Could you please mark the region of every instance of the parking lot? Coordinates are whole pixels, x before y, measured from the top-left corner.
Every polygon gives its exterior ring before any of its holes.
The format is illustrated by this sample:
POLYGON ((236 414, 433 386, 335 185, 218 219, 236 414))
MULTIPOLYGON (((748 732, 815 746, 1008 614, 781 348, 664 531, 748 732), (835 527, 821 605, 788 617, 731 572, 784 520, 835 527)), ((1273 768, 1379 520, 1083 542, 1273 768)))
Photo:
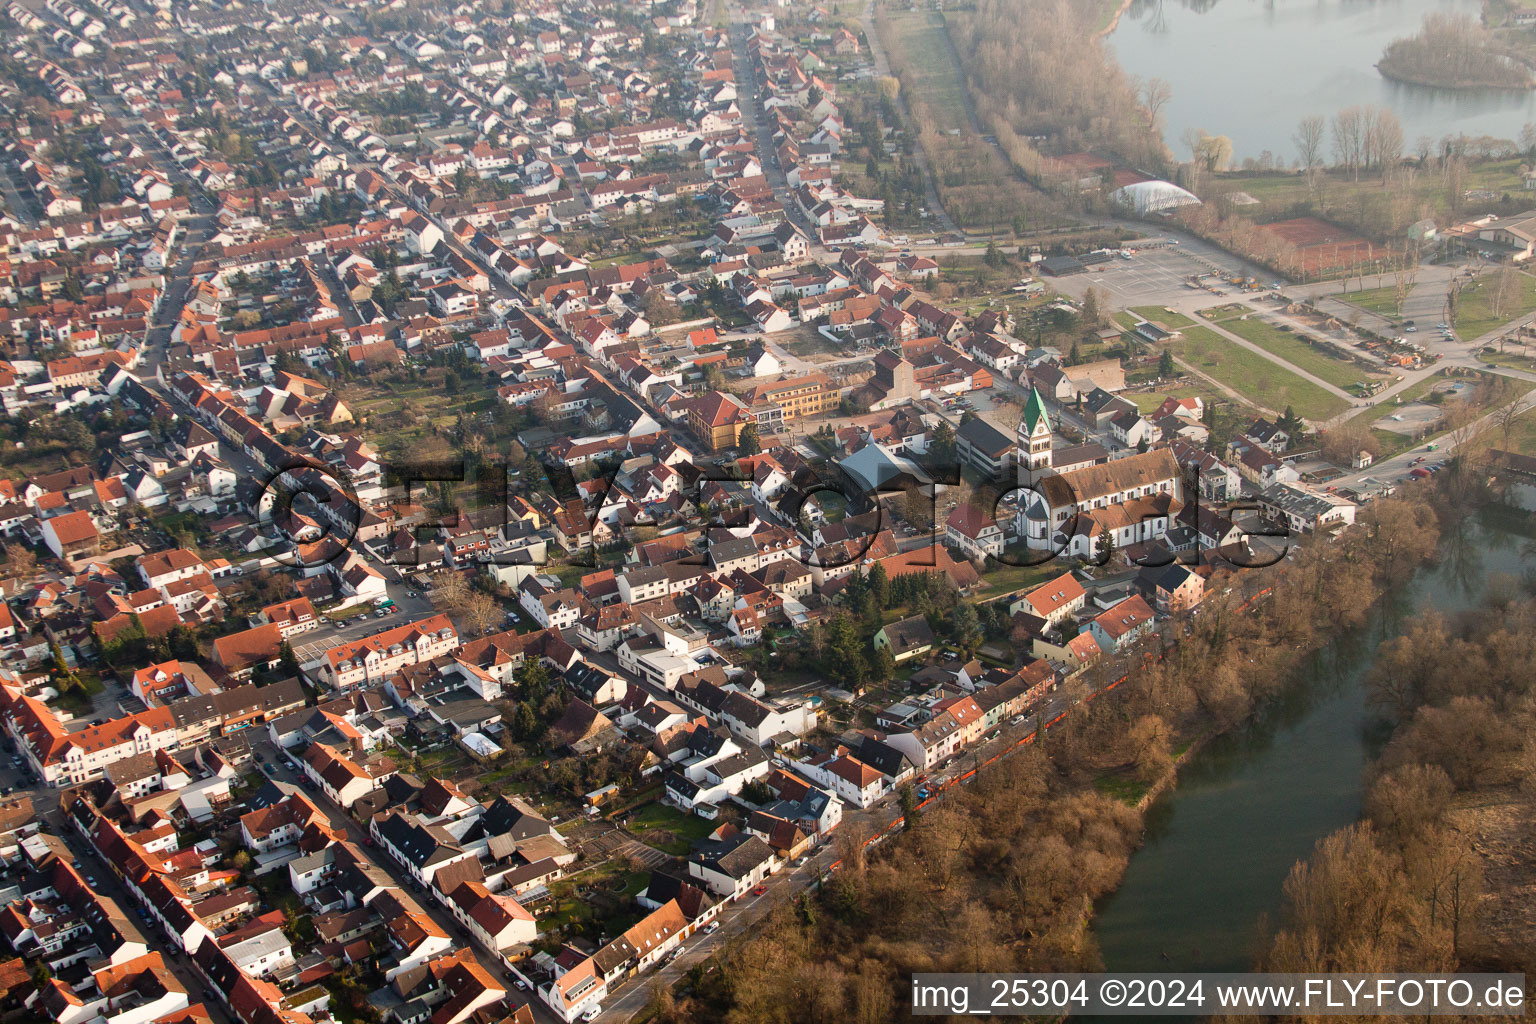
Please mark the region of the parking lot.
POLYGON ((1193 274, 1208 272, 1209 268, 1185 255, 1179 246, 1166 249, 1140 251, 1130 259, 1116 257, 1108 262, 1091 266, 1078 278, 1110 293, 1112 306, 1127 306, 1168 303, 1170 295, 1182 291, 1185 280, 1193 274))
POLYGON ((420 616, 407 617, 403 611, 384 615, 382 620, 377 612, 371 611, 347 620, 338 628, 325 621, 318 629, 303 635, 302 641, 292 645, 299 663, 304 664, 320 656, 327 650, 340 644, 365 637, 415 619, 420 616))
POLYGON ((294 653, 301 665, 321 656, 327 650, 342 643, 355 640, 429 616, 435 611, 430 602, 420 591, 408 591, 400 585, 392 585, 388 589, 398 611, 381 616, 373 609, 345 620, 339 628, 323 617, 318 629, 298 636, 293 643, 294 653))
MULTIPOLYGON (((1104 263, 1090 265, 1084 273, 1052 280, 1057 287, 1079 297, 1090 285, 1109 292, 1110 301, 1102 305, 1113 307, 1149 305, 1180 305, 1183 299, 1197 307, 1217 303, 1221 298, 1208 292, 1186 288, 1185 283, 1191 276, 1210 273, 1252 275, 1265 285, 1274 279, 1273 273, 1247 264, 1198 240, 1184 238, 1179 244, 1158 248, 1139 248, 1134 241, 1125 245, 1138 251, 1129 260, 1117 256, 1104 263)), ((1228 288, 1229 298, 1237 294, 1239 290, 1228 288)))
POLYGON ((0 788, 6 796, 18 790, 34 785, 24 774, 24 769, 16 765, 13 754, 8 753, 0 764, 0 788))

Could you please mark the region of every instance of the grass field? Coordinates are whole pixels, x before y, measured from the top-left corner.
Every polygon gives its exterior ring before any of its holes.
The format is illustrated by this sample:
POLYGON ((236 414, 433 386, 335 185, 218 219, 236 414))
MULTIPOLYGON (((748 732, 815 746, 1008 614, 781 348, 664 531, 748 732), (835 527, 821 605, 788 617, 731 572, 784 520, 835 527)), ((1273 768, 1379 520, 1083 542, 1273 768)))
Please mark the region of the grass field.
POLYGON ((1163 306, 1140 306, 1131 308, 1131 312, 1137 315, 1139 319, 1158 322, 1169 328, 1178 329, 1194 325, 1195 321, 1185 315, 1175 312, 1171 312, 1163 306))
POLYGON ((1094 785, 1099 793, 1133 807, 1137 805, 1149 790, 1149 784, 1124 772, 1101 776, 1094 780, 1094 785))
POLYGON ((670 806, 655 802, 638 809, 631 818, 628 827, 645 844, 678 856, 685 855, 691 847, 692 841, 707 837, 716 826, 705 819, 692 815, 686 815, 670 806))
POLYGON ((1500 316, 1493 313, 1493 292, 1498 273, 1489 273, 1483 275, 1460 291, 1453 325, 1464 340, 1473 340, 1494 329, 1536 309, 1536 277, 1523 273, 1519 274, 1520 294, 1513 304, 1507 302, 1500 316))
MULTIPOLYGON (((992 593, 1011 592, 1030 587, 1060 575, 1060 568, 1053 560, 1034 565, 1005 565, 990 560, 982 579, 992 593)), ((1016 560, 1022 562, 1038 556, 1039 552, 1017 553, 1016 560)))
POLYGON ((900 77, 907 92, 921 97, 942 125, 964 128, 968 123, 959 80, 948 47, 947 31, 942 14, 930 10, 887 14, 892 40, 889 57, 893 71, 900 77))
POLYGON ((1222 323, 1222 328, 1248 340, 1303 370, 1340 388, 1348 388, 1364 378, 1375 376, 1364 367, 1330 355, 1320 347, 1310 344, 1295 332, 1287 331, 1268 321, 1253 316, 1246 320, 1232 319, 1222 323))
POLYGON ((1383 287, 1358 292, 1336 295, 1339 299, 1366 311, 1389 317, 1395 317, 1397 313, 1396 287, 1383 287))
POLYGON ((1479 361, 1490 366, 1500 366, 1527 371, 1536 370, 1536 361, 1529 357, 1512 352, 1502 352, 1494 351, 1481 351, 1476 355, 1479 361))
MULTIPOLYGON (((1523 413, 1516 419, 1510 437, 1509 450, 1527 454, 1536 454, 1536 407, 1523 413)), ((1495 446, 1503 447, 1503 438, 1495 431, 1496 439, 1495 446)))
POLYGON ((1182 338, 1170 343, 1175 356, 1259 406, 1281 413, 1288 404, 1299 415, 1310 420, 1326 420, 1347 408, 1346 401, 1278 366, 1261 356, 1244 349, 1206 327, 1196 326, 1184 330, 1182 338))

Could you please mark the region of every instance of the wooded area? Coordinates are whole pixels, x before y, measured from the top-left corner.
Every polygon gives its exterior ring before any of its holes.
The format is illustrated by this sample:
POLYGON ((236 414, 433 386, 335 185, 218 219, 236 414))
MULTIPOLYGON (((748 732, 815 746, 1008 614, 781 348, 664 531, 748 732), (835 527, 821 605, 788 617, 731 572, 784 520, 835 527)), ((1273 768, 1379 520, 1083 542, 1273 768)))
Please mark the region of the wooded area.
POLYGON ((1051 152, 1093 151, 1118 156, 1131 166, 1162 167, 1168 157, 1154 118, 1130 78, 1111 60, 1093 32, 1097 6, 1062 0, 979 0, 973 14, 952 14, 954 33, 984 120, 1008 126, 1020 135, 1046 136, 1051 152))
POLYGON ((1529 901, 1520 895, 1536 880, 1536 869, 1515 849, 1504 849, 1487 817, 1503 811, 1522 823, 1526 845, 1536 807, 1536 682, 1530 668, 1536 659, 1536 581, 1494 575, 1483 606, 1453 620, 1431 612, 1401 637, 1384 644, 1368 681, 1371 697, 1397 723, 1381 756, 1368 770, 1364 821, 1323 839, 1310 861, 1295 865, 1285 885, 1286 912, 1261 969, 1278 971, 1375 971, 1529 970, 1536 965, 1536 922, 1529 901), (1485 884, 1487 873, 1504 872, 1498 887, 1485 884))
POLYGON ((1530 88, 1532 81, 1530 69, 1507 48, 1498 43, 1491 32, 1467 13, 1431 12, 1425 17, 1421 30, 1415 35, 1398 39, 1388 45, 1377 67, 1387 77, 1408 83, 1454 89, 1474 89, 1487 88, 1521 90, 1530 88))

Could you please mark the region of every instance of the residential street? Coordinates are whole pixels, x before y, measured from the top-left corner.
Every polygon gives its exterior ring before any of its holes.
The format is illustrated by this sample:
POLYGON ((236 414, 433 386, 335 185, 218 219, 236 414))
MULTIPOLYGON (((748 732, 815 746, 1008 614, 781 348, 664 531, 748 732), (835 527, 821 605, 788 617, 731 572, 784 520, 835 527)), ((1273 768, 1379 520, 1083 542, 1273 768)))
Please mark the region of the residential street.
MULTIPOLYGON (((445 907, 410 878, 398 864, 381 850, 373 846, 365 830, 349 815, 332 803, 319 790, 307 789, 304 795, 328 814, 334 828, 347 832, 349 839, 367 850, 369 856, 389 873, 396 883, 409 894, 435 924, 461 945, 471 949, 481 966, 504 982, 514 1005, 520 999, 531 1002, 536 1020, 543 1024, 563 1024, 532 992, 518 990, 504 964, 474 941, 445 907)), ((269 777, 296 786, 302 786, 299 774, 285 765, 277 749, 264 734, 257 746, 265 758, 264 770, 269 777)))

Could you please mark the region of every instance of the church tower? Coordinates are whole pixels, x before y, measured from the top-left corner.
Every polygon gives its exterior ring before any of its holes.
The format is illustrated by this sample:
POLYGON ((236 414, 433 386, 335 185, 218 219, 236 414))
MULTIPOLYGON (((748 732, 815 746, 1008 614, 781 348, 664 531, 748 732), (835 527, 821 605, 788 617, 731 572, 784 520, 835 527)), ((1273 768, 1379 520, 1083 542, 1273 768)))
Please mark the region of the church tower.
POLYGON ((1018 427, 1017 441, 1020 452, 1019 466, 1026 471, 1031 482, 1049 473, 1052 468, 1052 428, 1045 404, 1037 389, 1032 388, 1018 427))

